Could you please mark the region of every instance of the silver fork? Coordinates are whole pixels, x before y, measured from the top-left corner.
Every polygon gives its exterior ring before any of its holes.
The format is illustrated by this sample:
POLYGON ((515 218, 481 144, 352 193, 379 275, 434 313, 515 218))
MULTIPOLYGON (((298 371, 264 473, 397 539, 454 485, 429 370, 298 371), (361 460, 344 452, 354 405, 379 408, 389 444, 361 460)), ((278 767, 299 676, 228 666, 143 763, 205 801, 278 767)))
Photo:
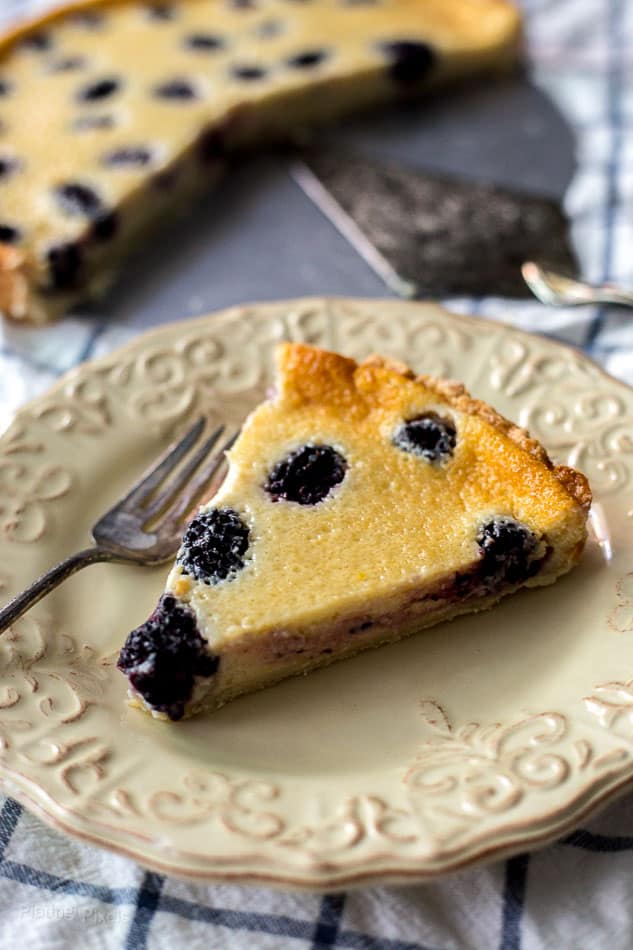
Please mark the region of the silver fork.
POLYGON ((154 566, 167 562, 174 556, 179 547, 186 517, 222 467, 224 456, 235 440, 236 435, 229 439, 217 453, 210 455, 225 430, 221 425, 193 452, 205 430, 206 420, 202 417, 188 431, 181 440, 169 447, 152 468, 132 487, 128 493, 95 524, 92 530, 95 545, 72 555, 43 575, 0 610, 0 634, 64 580, 84 567, 99 562, 112 562, 154 566), (184 462, 179 472, 175 470, 184 462))

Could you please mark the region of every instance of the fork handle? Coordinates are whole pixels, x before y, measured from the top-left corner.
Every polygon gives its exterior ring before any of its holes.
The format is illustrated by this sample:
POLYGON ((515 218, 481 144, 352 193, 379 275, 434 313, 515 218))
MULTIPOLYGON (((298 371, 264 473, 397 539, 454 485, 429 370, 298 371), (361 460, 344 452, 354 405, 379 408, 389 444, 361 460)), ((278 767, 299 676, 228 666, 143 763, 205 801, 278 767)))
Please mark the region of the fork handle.
POLYGON ((113 553, 99 547, 95 546, 79 552, 69 557, 42 575, 20 594, 15 597, 0 610, 0 635, 29 609, 66 579, 84 567, 95 563, 114 560, 113 553))

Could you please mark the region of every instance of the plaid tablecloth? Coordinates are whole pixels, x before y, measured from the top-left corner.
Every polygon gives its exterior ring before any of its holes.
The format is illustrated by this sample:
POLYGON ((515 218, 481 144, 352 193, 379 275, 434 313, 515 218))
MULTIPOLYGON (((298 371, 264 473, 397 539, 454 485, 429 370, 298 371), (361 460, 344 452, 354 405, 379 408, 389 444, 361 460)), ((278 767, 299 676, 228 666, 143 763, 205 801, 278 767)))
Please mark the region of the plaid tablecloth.
MULTIPOLYGON (((421 950, 425 948, 500 948, 504 950, 556 948, 627 950, 633 945, 633 912, 630 895, 633 872, 633 797, 628 796, 591 823, 550 848, 422 887, 376 888, 321 897, 238 887, 189 884, 142 870, 132 862, 66 838, 48 829, 13 801, 0 799, 0 943, 1 947, 162 948, 339 948, 358 950, 421 950)), ((578 167, 565 201, 573 222, 573 237, 584 273, 591 279, 611 278, 633 286, 633 0, 523 0, 527 21, 531 79, 556 103, 576 134, 578 167)), ((113 325, 95 316, 65 319, 60 325, 40 331, 0 328, 0 430, 8 423, 14 409, 78 362, 105 352, 140 330, 133 318, 113 325)), ((601 309, 548 313, 548 332, 582 347, 614 374, 633 383, 633 324, 630 314, 601 309)), ((544 327, 541 305, 487 299, 457 303, 537 331, 544 327)), ((0 19, 7 21, 47 5, 41 0, 0 0, 0 19)))

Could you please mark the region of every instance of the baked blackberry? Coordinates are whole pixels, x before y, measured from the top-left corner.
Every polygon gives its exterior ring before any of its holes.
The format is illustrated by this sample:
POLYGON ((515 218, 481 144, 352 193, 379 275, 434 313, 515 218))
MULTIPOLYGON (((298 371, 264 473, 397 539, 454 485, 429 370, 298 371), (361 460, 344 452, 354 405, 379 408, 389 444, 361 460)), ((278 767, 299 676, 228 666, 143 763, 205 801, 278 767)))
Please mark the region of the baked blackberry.
POLYGON ((77 93, 77 97, 80 102, 95 102, 110 98, 121 88, 121 81, 116 77, 106 77, 91 83, 81 88, 77 93))
POLYGON ((538 554, 540 547, 539 540, 530 528, 511 517, 497 517, 482 525, 477 536, 477 541, 481 555, 477 573, 488 584, 506 583, 513 584, 522 582, 533 576, 539 569, 542 559, 538 554))
POLYGON ((453 421, 447 417, 442 417, 434 412, 426 412, 406 422, 397 429, 393 437, 393 444, 404 451, 417 455, 432 463, 444 463, 453 455, 457 440, 457 432, 453 421))
POLYGON ((405 86, 417 84, 427 77, 434 67, 437 57, 431 46, 425 43, 409 40, 389 41, 381 46, 388 60, 389 75, 399 84, 405 86))
POLYGON ((348 466, 344 457, 330 445, 313 445, 307 444, 291 453, 273 468, 265 485, 265 489, 274 501, 284 500, 304 505, 315 505, 326 498, 335 487, 343 481, 348 466))
POLYGON ((69 242, 56 245, 50 248, 47 253, 47 257, 52 289, 60 291, 71 290, 79 286, 83 264, 83 257, 80 247, 75 243, 69 242))
POLYGON ((80 215, 88 217, 95 217, 103 208, 102 201, 94 189, 89 186, 76 182, 70 182, 58 186, 55 190, 55 196, 61 210, 67 215, 80 215))
POLYGON ((102 159, 104 165, 112 167, 141 167, 151 164, 153 157, 153 152, 149 147, 143 146, 126 146, 108 152, 102 159))
POLYGON ((189 101, 197 99, 198 97, 195 87, 189 80, 180 78, 174 78, 158 85, 154 89, 154 95, 158 98, 170 101, 189 101))
POLYGON ((186 703, 190 699, 196 677, 210 677, 218 670, 219 660, 207 651, 207 641, 199 634, 193 612, 169 594, 162 596, 156 609, 147 621, 130 633, 119 656, 117 668, 127 675, 131 686, 153 709, 166 714, 172 721, 182 718, 186 703))
POLYGON ((184 535, 181 549, 177 561, 187 573, 207 584, 216 584, 235 575, 244 567, 245 557, 249 547, 250 533, 249 528, 236 511, 229 508, 219 508, 199 514, 189 525, 184 535))

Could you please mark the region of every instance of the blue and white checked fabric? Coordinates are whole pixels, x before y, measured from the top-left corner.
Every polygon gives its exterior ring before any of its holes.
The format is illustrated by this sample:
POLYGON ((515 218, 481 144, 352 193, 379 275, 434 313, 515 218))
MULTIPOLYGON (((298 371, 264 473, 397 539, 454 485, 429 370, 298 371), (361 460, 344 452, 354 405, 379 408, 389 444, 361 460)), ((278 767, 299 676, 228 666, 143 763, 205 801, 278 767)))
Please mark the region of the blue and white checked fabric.
MULTIPOLYGON (((628 950, 633 944, 633 914, 629 890, 633 874, 633 797, 628 796, 589 825, 544 851, 464 873, 426 887, 376 888, 322 897, 231 886, 190 884, 145 871, 129 861, 59 835, 10 800, 0 799, 0 947, 38 948, 179 948, 312 948, 350 948, 354 950, 488 950, 532 950, 602 948, 628 950)), ((578 168, 566 199, 576 247, 584 273, 591 279, 609 279, 633 286, 633 4, 629 0, 525 0, 531 78, 557 105, 576 134, 578 168)), ((0 430, 8 423, 15 408, 80 361, 111 349, 140 330, 133 319, 113 325, 92 316, 40 330, 0 328, 0 430)), ((548 331, 586 350, 615 375, 633 383, 633 322, 628 314, 602 308, 593 312, 557 311, 548 315, 548 331)), ((542 307, 487 299, 465 304, 492 318, 501 317, 527 329, 542 329, 542 307)), ((49 5, 45 0, 0 0, 0 21, 8 21, 49 5)))

